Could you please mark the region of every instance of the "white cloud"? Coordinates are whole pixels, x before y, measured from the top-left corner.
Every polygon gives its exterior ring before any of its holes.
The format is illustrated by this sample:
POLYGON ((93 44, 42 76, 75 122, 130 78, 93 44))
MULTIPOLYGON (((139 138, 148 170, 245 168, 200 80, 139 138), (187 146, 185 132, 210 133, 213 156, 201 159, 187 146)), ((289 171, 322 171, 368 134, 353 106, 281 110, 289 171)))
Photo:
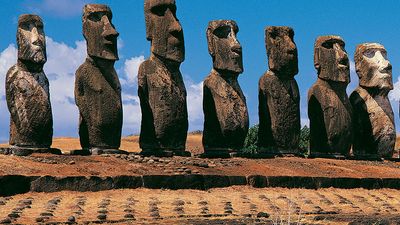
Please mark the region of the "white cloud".
POLYGON ((392 101, 399 101, 400 99, 400 78, 399 76, 397 82, 394 83, 394 88, 389 94, 389 99, 392 101))
POLYGON ((54 136, 77 136, 78 132, 78 117, 79 113, 74 101, 74 90, 75 72, 79 66, 83 63, 86 57, 86 45, 85 41, 76 41, 74 47, 69 46, 64 43, 57 42, 48 36, 46 40, 47 56, 48 60, 44 67, 44 70, 49 80, 50 86, 50 93, 53 115, 53 121, 54 136))
POLYGON ((4 87, 5 82, 6 74, 10 67, 14 65, 16 63, 17 57, 17 50, 15 46, 16 45, 10 44, 7 48, 0 53, 0 109, 0 128, 1 126, 0 133, 0 142, 5 142, 8 140, 9 132, 9 114, 5 98, 5 85, 4 87))
MULTIPOLYGON (((17 50, 14 44, 10 44, 5 50, 0 53, 0 79, 3 81, 5 81, 6 74, 10 67, 14 65, 16 63, 17 59, 17 50)), ((4 85, 0 85, 0 96, 2 99, 5 95, 5 89, 4 85)))
POLYGON ((203 117, 204 119, 203 112, 202 104, 203 96, 203 82, 197 83, 193 82, 191 79, 187 78, 185 80, 185 84, 187 91, 187 103, 188 111, 189 129, 190 131, 197 130, 202 130, 203 128, 203 117))
POLYGON ((137 57, 133 57, 127 60, 125 60, 123 68, 124 76, 125 76, 121 81, 122 84, 132 85, 136 85, 137 84, 137 80, 138 70, 140 65, 144 60, 144 56, 139 56, 137 57))
POLYGON ((350 81, 351 81, 348 86, 346 90, 347 90, 347 94, 349 95, 357 88, 359 81, 358 75, 357 74, 355 70, 355 65, 354 61, 350 60, 350 81))
POLYGON ((308 126, 306 127, 310 127, 309 123, 310 125, 310 121, 309 118, 302 118, 300 119, 301 123, 301 127, 308 126))
POLYGON ((139 134, 141 122, 141 111, 139 101, 139 97, 136 95, 131 94, 133 95, 126 94, 126 92, 122 93, 122 98, 124 103, 123 106, 123 129, 122 131, 123 135, 139 134))
POLYGON ((47 14, 52 16, 55 17, 67 18, 76 16, 81 14, 82 12, 83 6, 88 3, 94 1, 84 0, 42 0, 38 1, 25 1, 25 5, 24 3, 25 8, 34 13, 41 14, 47 14))

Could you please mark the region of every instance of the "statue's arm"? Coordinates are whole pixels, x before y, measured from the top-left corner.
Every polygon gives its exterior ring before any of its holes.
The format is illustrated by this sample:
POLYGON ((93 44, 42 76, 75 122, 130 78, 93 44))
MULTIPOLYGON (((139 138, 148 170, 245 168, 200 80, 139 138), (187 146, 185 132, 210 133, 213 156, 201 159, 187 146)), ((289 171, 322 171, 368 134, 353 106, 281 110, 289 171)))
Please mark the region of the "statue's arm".
POLYGON ((76 105, 77 105, 80 113, 85 119, 89 119, 89 114, 87 110, 86 94, 86 90, 88 87, 88 85, 85 78, 88 74, 83 70, 80 68, 76 71, 75 78, 75 88, 74 92, 76 105))

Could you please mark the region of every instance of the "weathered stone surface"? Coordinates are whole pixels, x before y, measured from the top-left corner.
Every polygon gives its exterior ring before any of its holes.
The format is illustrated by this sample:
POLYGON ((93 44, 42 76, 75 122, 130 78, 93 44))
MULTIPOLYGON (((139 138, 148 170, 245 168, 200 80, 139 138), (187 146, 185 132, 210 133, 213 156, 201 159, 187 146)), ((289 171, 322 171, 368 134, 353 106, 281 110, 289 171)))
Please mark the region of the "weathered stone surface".
POLYGON ((354 132, 353 155, 364 157, 362 156, 392 157, 395 145, 396 137, 396 133, 394 121, 394 114, 388 96, 389 91, 393 89, 392 74, 392 67, 387 58, 387 53, 384 47, 377 43, 366 43, 357 46, 355 54, 355 67, 360 80, 359 85, 351 95, 350 99, 353 109, 353 126, 354 132))
POLYGON ((18 56, 17 64, 11 67, 8 71, 6 77, 6 95, 7 105, 10 112, 10 135, 9 144, 14 147, 27 149, 32 148, 48 148, 52 145, 53 124, 49 90, 49 82, 42 68, 47 60, 46 56, 45 35, 43 29, 43 23, 40 17, 36 15, 24 14, 19 17, 17 34, 18 56))
POLYGON ((341 155, 348 155, 351 147, 353 134, 352 129, 352 108, 346 92, 346 87, 350 81, 349 60, 346 52, 344 48, 345 44, 342 38, 338 36, 322 36, 317 38, 314 48, 314 65, 318 72, 318 79, 309 90, 308 95, 308 113, 310 121, 310 153, 313 155, 321 154, 321 156, 328 154, 341 155))
POLYGON ((185 149, 185 145, 188 127, 188 119, 186 99, 186 91, 179 68, 184 59, 184 44, 183 31, 178 19, 176 17, 176 6, 174 0, 145 0, 146 37, 151 43, 151 57, 141 64, 138 73, 138 93, 140 100, 142 115, 141 130, 139 143, 143 153, 148 155, 153 154, 157 155, 164 151, 172 151, 177 154, 181 154, 185 149))
POLYGON ((297 48, 293 38, 294 32, 292 28, 288 27, 278 27, 272 26, 265 29, 265 40, 268 58, 269 70, 259 79, 259 129, 258 140, 259 152, 264 153, 298 153, 298 149, 300 132, 300 96, 298 86, 294 77, 298 72, 298 67, 297 48))
POLYGON ((75 99, 80 113, 79 132, 81 145, 83 149, 119 149, 120 143, 122 124, 122 112, 121 89, 120 83, 116 72, 114 66, 115 61, 118 60, 117 47, 117 38, 119 34, 115 29, 111 21, 112 15, 111 9, 107 5, 89 4, 83 8, 83 34, 87 43, 87 60, 76 70, 75 89, 75 99))
POLYGON ((204 120, 203 143, 205 155, 223 155, 240 150, 243 146, 244 142, 249 126, 249 120, 245 97, 240 87, 237 79, 239 74, 243 72, 242 53, 242 48, 236 37, 238 29, 236 22, 229 20, 216 20, 209 23, 207 30, 208 49, 213 61, 213 68, 211 72, 204 81, 203 88, 203 102, 204 120))

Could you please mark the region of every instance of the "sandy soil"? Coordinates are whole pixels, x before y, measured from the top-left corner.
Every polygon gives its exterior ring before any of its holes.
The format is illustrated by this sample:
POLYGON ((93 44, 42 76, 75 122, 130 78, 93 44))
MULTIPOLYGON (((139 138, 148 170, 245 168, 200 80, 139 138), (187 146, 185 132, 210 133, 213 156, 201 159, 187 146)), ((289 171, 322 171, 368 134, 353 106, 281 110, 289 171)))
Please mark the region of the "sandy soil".
MULTIPOLYGON (((60 149, 64 152, 67 153, 72 150, 81 149, 79 138, 63 137, 55 137, 53 141, 52 147, 60 149)), ((201 142, 202 137, 201 134, 191 135, 188 135, 187 142, 186 146, 187 150, 195 154, 199 154, 203 152, 203 148, 201 142)), ((139 143, 139 136, 129 136, 121 138, 121 145, 120 149, 131 152, 140 152, 139 143)), ((1 143, 0 147, 9 147, 8 143, 1 143)))
POLYGON ((375 190, 355 189, 351 191, 340 189, 321 189, 317 191, 313 190, 273 188, 263 189, 255 189, 247 187, 232 187, 207 191, 187 190, 152 190, 148 189, 120 190, 80 193, 75 192, 37 193, 30 193, 14 196, 10 198, 0 198, 0 221, 18 214, 17 218, 10 220, 14 223, 31 224, 37 221, 46 222, 66 222, 71 216, 79 223, 104 221, 122 224, 236 224, 269 224, 273 223, 280 224, 284 221, 296 224, 347 224, 351 221, 358 220, 381 220, 388 219, 394 222, 399 222, 400 214, 398 210, 400 206, 400 191, 388 189, 375 190))

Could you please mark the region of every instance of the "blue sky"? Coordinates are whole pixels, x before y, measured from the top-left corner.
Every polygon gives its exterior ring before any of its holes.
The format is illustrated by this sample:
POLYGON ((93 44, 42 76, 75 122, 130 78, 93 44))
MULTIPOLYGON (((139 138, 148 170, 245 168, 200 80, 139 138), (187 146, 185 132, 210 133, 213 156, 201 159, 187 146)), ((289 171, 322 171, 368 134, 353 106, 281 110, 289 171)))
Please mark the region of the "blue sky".
MULTIPOLYGON (((400 1, 393 0, 379 1, 366 0, 352 1, 341 0, 334 1, 251 0, 177 0, 177 15, 181 22, 184 31, 186 51, 186 59, 181 67, 188 93, 188 99, 190 130, 202 129, 202 80, 210 72, 212 64, 207 48, 205 31, 209 21, 217 19, 234 19, 239 27, 238 38, 243 48, 244 72, 238 80, 247 98, 251 125, 258 122, 258 102, 257 93, 258 79, 267 69, 267 59, 264 41, 264 27, 272 25, 291 26, 295 32, 294 38, 298 48, 299 72, 296 77, 301 93, 301 115, 303 124, 308 124, 306 98, 308 89, 316 79, 317 75, 313 65, 313 45, 317 36, 333 34, 341 36, 345 41, 349 58, 353 61, 356 45, 365 42, 378 42, 384 45, 388 52, 388 57, 393 66, 393 79, 396 88, 390 95, 397 125, 399 124, 398 103, 400 96, 400 84, 398 80, 400 56, 399 51, 400 27, 400 17, 397 11, 400 7, 400 1)), ((3 0, 0 11, 2 15, 0 22, 2 33, 0 40, 0 80, 4 84, 5 74, 10 66, 16 62, 16 49, 15 41, 18 16, 24 13, 31 13, 40 15, 44 21, 47 40, 48 61, 45 67, 45 71, 50 81, 55 136, 77 136, 78 112, 73 99, 74 72, 86 56, 85 44, 82 34, 81 14, 83 5, 87 3, 102 3, 110 6, 114 14, 113 21, 119 34, 119 49, 120 59, 115 66, 119 74, 123 89, 124 115, 123 135, 138 134, 140 125, 140 110, 137 97, 137 68, 141 61, 149 56, 150 43, 145 39, 145 26, 142 0, 24 0, 14 1, 3 0)), ((6 141, 8 137, 9 114, 5 102, 4 86, 0 85, 0 141, 6 141)), ((348 94, 358 85, 358 79, 353 69, 351 75, 352 81, 348 89, 348 94)))

